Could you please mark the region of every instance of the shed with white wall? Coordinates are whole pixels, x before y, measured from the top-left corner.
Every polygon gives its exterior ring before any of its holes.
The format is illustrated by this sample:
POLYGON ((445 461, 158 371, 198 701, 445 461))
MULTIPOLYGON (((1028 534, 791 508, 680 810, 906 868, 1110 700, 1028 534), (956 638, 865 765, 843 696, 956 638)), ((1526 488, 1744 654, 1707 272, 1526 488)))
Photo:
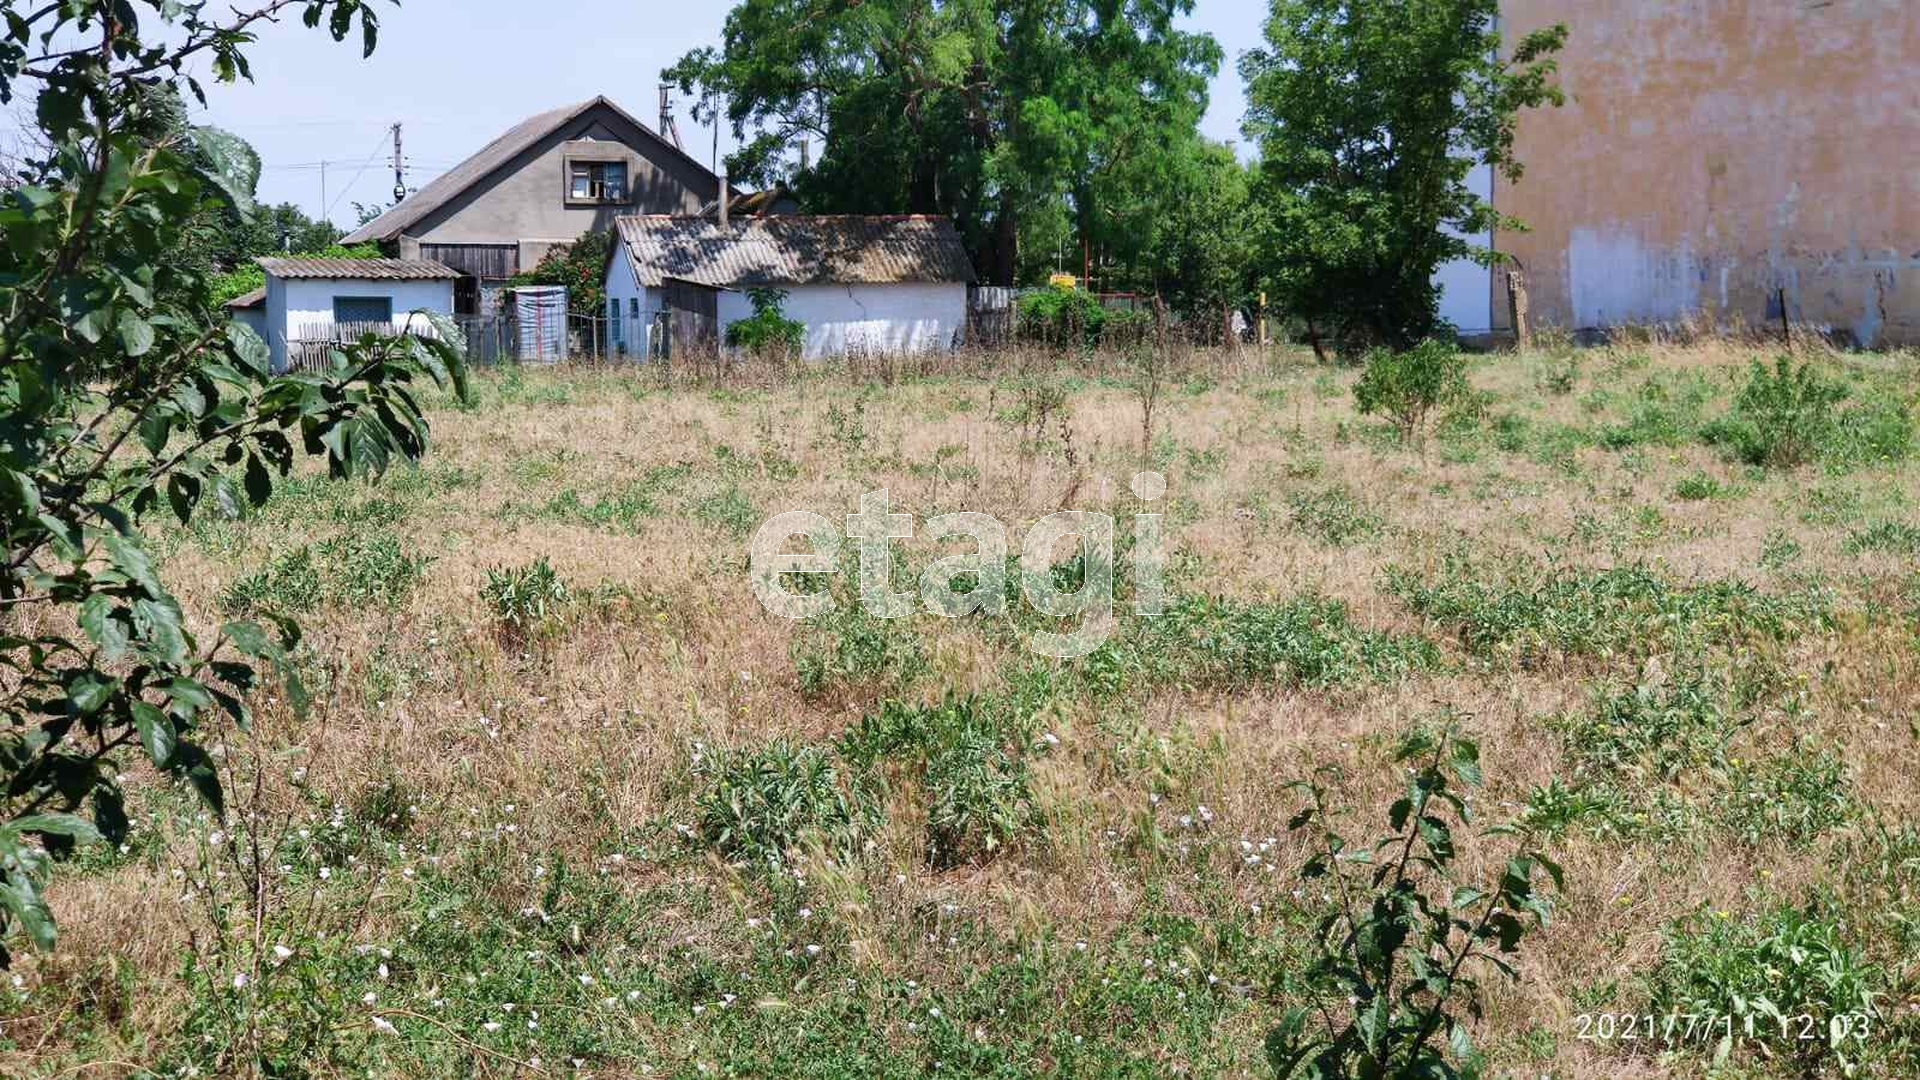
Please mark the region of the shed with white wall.
POLYGON ((965 341, 968 291, 975 274, 956 229, 947 218, 919 216, 780 216, 722 221, 708 216, 646 215, 619 219, 619 242, 610 254, 606 282, 609 307, 621 325, 614 342, 636 357, 662 354, 656 336, 668 325, 683 349, 690 328, 710 323, 710 335, 724 341, 727 326, 753 315, 752 291, 763 288, 781 291, 783 315, 804 325, 802 357, 809 360, 858 353, 902 356, 950 351, 965 341))
POLYGON ((286 371, 304 343, 350 340, 370 325, 383 325, 395 332, 431 333, 424 321, 413 317, 418 311, 450 316, 453 305, 453 286, 457 273, 438 263, 422 260, 376 259, 289 259, 265 258, 258 260, 266 274, 264 327, 274 371, 286 371))

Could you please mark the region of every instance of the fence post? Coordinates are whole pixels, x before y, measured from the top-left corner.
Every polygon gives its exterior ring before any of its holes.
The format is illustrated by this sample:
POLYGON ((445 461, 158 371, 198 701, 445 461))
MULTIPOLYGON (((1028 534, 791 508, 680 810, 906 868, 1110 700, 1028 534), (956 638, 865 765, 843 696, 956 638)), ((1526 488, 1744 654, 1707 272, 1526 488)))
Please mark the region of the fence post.
POLYGON ((1509 312, 1517 349, 1529 349, 1532 345, 1529 305, 1524 275, 1520 270, 1508 271, 1506 281, 1509 312))

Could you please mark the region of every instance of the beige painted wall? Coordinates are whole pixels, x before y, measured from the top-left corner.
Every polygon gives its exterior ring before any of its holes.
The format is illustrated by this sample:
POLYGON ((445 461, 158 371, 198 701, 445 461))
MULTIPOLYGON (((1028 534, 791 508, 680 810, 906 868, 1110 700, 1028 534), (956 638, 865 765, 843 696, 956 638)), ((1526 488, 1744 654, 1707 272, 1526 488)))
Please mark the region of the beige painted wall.
MULTIPOLYGON (((1560 65, 1568 105, 1527 115, 1520 126, 1516 149, 1528 172, 1516 186, 1500 182, 1495 204, 1532 227, 1530 234, 1500 233, 1495 246, 1516 256, 1526 269, 1534 315, 1543 322, 1578 328, 1673 319, 1699 310, 1722 322, 1779 321, 1775 290, 1784 286, 1791 318, 1843 330, 1864 343, 1920 343, 1920 2, 1900 0, 1510 0, 1502 5, 1506 41, 1559 21, 1572 31, 1560 65)), ((1505 324, 1504 293, 1493 306, 1505 324)))
POLYGON ((570 241, 591 230, 611 228, 616 215, 643 213, 694 213, 717 196, 718 182, 709 172, 664 150, 612 110, 595 108, 522 154, 457 199, 405 230, 406 238, 424 243, 505 243, 536 242, 536 251, 524 252, 536 261, 546 242, 570 241), (597 146, 628 161, 631 197, 624 205, 571 205, 567 198, 566 164, 569 157, 604 156, 597 146))

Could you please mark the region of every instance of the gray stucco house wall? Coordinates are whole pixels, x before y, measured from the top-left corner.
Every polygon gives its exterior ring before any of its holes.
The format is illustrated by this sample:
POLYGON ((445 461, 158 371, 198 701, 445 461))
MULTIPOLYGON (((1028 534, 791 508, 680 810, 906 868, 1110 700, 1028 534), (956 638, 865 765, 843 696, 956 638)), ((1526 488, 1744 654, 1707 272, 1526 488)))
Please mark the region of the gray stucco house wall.
POLYGON ((635 214, 691 214, 718 199, 721 183, 713 172, 603 96, 529 117, 387 212, 345 237, 345 243, 379 242, 390 256, 408 259, 433 259, 464 275, 456 289, 455 310, 465 315, 483 311, 490 286, 536 264, 552 246, 571 242, 591 230, 611 230, 617 217, 635 214), (592 169, 597 179, 606 165, 624 180, 616 196, 598 192, 579 198, 575 169, 592 169))

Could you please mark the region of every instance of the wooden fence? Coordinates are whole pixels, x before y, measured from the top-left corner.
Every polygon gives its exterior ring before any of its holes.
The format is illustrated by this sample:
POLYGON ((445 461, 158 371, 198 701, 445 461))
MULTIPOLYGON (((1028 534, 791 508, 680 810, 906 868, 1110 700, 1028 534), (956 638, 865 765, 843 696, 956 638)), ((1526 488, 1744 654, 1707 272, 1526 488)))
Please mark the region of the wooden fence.
MULTIPOLYGON (((394 323, 386 321, 333 322, 329 321, 297 325, 288 340, 288 371, 321 371, 331 367, 331 352, 341 345, 355 342, 368 335, 391 337, 397 332, 394 323)), ((423 320, 413 319, 405 329, 406 333, 422 337, 431 337, 431 329, 423 320)))

